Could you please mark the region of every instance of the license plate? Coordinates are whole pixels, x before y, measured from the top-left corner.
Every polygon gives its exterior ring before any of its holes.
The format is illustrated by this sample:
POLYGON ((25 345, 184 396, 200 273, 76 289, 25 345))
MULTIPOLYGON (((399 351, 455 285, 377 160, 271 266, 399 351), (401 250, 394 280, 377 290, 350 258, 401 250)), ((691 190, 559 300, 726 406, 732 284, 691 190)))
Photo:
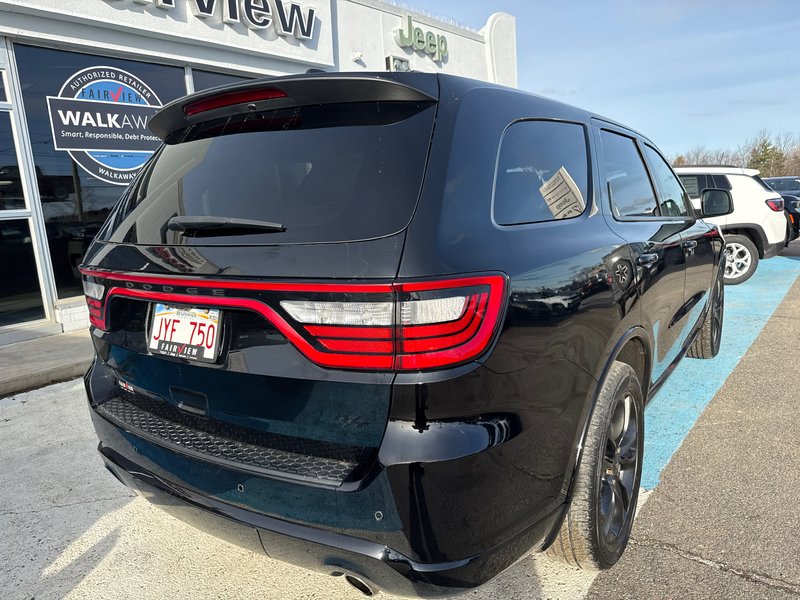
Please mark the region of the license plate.
POLYGON ((191 360, 213 362, 217 358, 219 346, 220 309, 192 308, 156 303, 153 309, 148 348, 154 353, 191 360))

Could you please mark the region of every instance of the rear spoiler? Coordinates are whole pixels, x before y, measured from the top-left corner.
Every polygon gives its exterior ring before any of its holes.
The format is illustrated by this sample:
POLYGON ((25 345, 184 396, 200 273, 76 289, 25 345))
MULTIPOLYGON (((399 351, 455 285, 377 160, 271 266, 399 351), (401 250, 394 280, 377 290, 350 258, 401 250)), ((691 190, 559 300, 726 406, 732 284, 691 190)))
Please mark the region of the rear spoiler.
POLYGON ((438 100, 438 81, 435 75, 425 74, 406 74, 354 75, 325 73, 300 75, 256 80, 213 88, 177 99, 162 108, 149 120, 149 129, 163 140, 176 131, 200 122, 250 111, 269 110, 298 106, 352 102, 391 101, 434 102, 438 100))

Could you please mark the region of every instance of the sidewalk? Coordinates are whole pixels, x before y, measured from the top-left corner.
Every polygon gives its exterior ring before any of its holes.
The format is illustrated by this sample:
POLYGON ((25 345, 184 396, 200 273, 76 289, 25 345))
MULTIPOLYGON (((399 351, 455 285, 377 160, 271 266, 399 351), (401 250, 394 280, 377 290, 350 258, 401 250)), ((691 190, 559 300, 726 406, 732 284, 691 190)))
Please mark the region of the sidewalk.
POLYGON ((86 372, 93 355, 93 348, 88 330, 37 338, 0 346, 0 398, 25 391, 81 376, 86 372))

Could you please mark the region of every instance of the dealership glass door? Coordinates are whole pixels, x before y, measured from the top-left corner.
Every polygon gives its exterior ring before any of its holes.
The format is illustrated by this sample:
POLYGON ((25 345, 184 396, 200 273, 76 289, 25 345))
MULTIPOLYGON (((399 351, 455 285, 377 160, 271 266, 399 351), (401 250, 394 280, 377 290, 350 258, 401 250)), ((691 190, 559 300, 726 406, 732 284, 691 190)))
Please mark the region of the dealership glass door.
POLYGON ((3 273, 0 285, 0 330, 8 326, 45 319, 48 315, 47 304, 42 292, 42 271, 39 267, 42 246, 38 246, 30 195, 31 183, 25 168, 24 154, 21 150, 21 122, 15 108, 12 75, 4 38, 0 37, 0 257, 3 273))

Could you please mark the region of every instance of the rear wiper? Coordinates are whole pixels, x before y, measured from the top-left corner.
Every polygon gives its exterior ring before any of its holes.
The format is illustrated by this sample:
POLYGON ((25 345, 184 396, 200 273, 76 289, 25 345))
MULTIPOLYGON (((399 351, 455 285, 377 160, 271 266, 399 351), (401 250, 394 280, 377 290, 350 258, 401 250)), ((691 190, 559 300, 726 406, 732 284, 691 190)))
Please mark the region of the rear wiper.
POLYGON ((265 233, 286 231, 285 227, 281 224, 271 222, 230 217, 200 216, 175 216, 168 221, 167 228, 182 235, 193 237, 206 237, 228 235, 245 235, 260 232, 265 233))

